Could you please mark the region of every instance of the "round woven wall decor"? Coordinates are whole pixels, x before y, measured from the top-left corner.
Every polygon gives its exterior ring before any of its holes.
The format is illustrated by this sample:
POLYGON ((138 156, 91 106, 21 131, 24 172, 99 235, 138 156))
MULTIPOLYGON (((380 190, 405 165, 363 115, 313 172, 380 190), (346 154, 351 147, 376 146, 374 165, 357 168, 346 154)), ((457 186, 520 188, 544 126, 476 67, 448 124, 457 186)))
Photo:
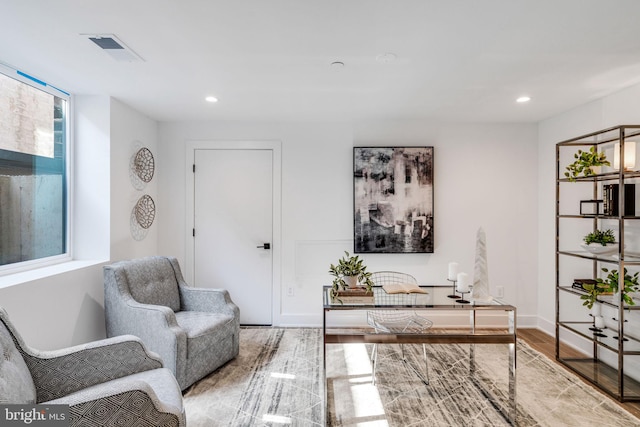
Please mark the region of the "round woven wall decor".
POLYGON ((155 204, 153 200, 149 195, 145 194, 138 200, 134 208, 136 221, 142 228, 147 229, 151 226, 154 220, 155 216, 155 204))
POLYGON ((155 164, 153 155, 149 149, 145 147, 141 147, 136 153, 134 157, 133 166, 135 174, 145 183, 149 183, 152 179, 154 175, 155 168, 155 164))

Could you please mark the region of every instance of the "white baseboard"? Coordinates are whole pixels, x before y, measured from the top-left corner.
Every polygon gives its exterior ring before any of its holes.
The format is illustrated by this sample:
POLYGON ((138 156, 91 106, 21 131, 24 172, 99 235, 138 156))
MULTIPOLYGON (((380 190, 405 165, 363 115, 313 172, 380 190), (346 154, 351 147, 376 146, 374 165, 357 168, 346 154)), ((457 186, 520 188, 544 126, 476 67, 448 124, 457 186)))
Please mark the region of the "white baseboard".
POLYGON ((538 328, 550 335, 554 337, 555 337, 555 322, 549 321, 547 319, 541 318, 537 318, 537 328, 538 328))
POLYGON ((303 314, 280 314, 278 321, 274 321, 273 327, 304 327, 315 328, 322 327, 322 319, 321 315, 303 314))

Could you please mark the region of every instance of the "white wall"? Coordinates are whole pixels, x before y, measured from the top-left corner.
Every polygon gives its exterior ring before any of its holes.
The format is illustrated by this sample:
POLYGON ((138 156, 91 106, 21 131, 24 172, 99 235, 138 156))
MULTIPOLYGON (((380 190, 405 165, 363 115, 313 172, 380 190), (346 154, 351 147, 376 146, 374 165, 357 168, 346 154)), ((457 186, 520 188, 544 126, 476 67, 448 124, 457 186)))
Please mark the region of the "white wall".
MULTIPOLYGON (((136 193, 129 182, 129 162, 133 140, 141 140, 155 153, 157 146, 157 123, 123 104, 106 96, 78 96, 74 98, 75 112, 75 154, 76 173, 74 177, 75 196, 72 213, 76 230, 74 262, 0 278, 0 305, 5 308, 28 345, 43 350, 61 348, 105 337, 102 266, 110 260, 156 254, 158 223, 153 225, 147 239, 140 242, 134 241, 129 232, 129 217, 136 193)), ((155 196, 157 186, 153 180, 148 192, 155 196)))
POLYGON ((111 261, 142 257, 157 254, 158 232, 161 220, 161 212, 158 205, 158 171, 164 167, 157 154, 158 150, 158 126, 157 122, 143 115, 120 101, 112 99, 111 104, 111 210, 111 239, 110 243, 111 253, 111 261), (156 217, 146 236, 141 240, 135 240, 132 236, 130 229, 130 222, 132 210, 139 198, 145 194, 150 195, 156 204, 156 217), (130 161, 140 147, 147 147, 154 155, 155 171, 152 180, 139 190, 133 186, 130 176, 130 161))
POLYGON ((353 250, 353 205, 352 147, 370 145, 430 145, 435 147, 435 254, 373 254, 364 256, 370 270, 397 269, 413 273, 422 283, 444 283, 448 261, 458 261, 465 272, 473 273, 476 230, 482 226, 487 234, 490 282, 493 291, 498 286, 504 287, 506 300, 518 305, 520 324, 535 325, 537 269, 536 199, 537 155, 537 129, 535 125, 505 125, 437 124, 410 121, 358 123, 354 125, 339 123, 237 123, 221 122, 199 123, 160 123, 159 159, 165 166, 159 171, 160 201, 162 224, 159 236, 159 252, 176 256, 185 264, 185 247, 192 239, 185 232, 185 140, 277 140, 282 142, 282 290, 282 309, 275 323, 286 325, 319 325, 321 321, 320 287, 330 281, 327 269, 346 250, 353 250), (295 297, 285 296, 287 287, 294 287, 295 297))
POLYGON ((105 97, 77 97, 78 108, 90 115, 83 131, 77 130, 77 142, 94 156, 75 179, 82 195, 76 201, 77 219, 85 238, 77 242, 77 258, 99 263, 70 271, 54 271, 45 278, 18 277, 13 287, 5 277, 0 280, 0 304, 8 310, 29 344, 42 349, 57 348, 104 337, 102 265, 105 261, 163 253, 176 256, 185 263, 185 159, 184 140, 282 140, 283 245, 282 250, 282 288, 295 287, 295 297, 283 297, 280 321, 284 324, 318 324, 320 318, 319 287, 330 280, 325 269, 345 250, 352 250, 352 147, 368 145, 431 145, 435 147, 435 253, 415 255, 365 255, 370 269, 399 269, 415 274, 422 283, 443 283, 448 261, 459 261, 463 269, 472 273, 476 230, 481 225, 487 232, 490 282, 494 292, 496 286, 505 286, 505 298, 518 306, 520 325, 535 325, 537 315, 540 327, 554 333, 554 204, 555 142, 620 123, 640 123, 640 85, 532 125, 439 124, 415 121, 355 123, 164 123, 159 125, 121 102, 105 97), (128 166, 136 141, 150 148, 156 159, 156 176, 142 193, 130 186, 128 166), (155 198, 158 215, 145 240, 136 242, 129 233, 129 217, 134 203, 143 192, 155 198), (109 241, 105 249, 105 231, 109 241))

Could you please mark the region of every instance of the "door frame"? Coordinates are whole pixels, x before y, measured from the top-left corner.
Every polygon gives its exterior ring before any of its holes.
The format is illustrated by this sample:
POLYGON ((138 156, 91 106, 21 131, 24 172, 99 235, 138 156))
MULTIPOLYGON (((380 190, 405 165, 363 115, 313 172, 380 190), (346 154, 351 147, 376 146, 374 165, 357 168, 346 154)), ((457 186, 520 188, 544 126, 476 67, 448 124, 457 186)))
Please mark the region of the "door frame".
POLYGON ((273 236, 271 252, 272 258, 272 325, 277 326, 281 324, 281 309, 282 305, 281 272, 282 241, 281 234, 281 199, 282 195, 281 176, 281 142, 270 140, 200 140, 196 141, 185 141, 186 151, 185 159, 186 185, 185 251, 186 261, 185 278, 188 283, 193 283, 195 243, 193 232, 195 225, 194 211, 195 195, 195 175, 192 170, 195 160, 195 150, 272 150, 272 230, 273 236))

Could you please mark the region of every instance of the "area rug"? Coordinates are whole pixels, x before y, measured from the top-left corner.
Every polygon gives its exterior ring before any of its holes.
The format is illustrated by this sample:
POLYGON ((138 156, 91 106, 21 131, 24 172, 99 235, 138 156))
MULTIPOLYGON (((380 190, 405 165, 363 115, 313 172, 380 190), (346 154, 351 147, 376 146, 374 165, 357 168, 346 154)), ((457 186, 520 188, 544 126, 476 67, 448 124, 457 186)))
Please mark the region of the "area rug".
MULTIPOLYGON (((376 386, 371 384, 370 346, 361 344, 328 345, 327 355, 328 415, 323 420, 324 394, 322 375, 322 337, 320 329, 272 328, 242 328, 239 356, 185 392, 187 423, 190 427, 243 426, 499 426, 511 425, 500 411, 508 395, 507 345, 475 345, 477 372, 473 381, 469 374, 469 345, 440 344, 427 346, 429 385, 425 385, 400 359, 400 350, 398 345, 380 345, 376 386)), ((610 398, 587 386, 579 379, 524 343, 519 341, 517 351, 517 426, 640 426, 640 420, 623 410, 610 398)), ((422 363, 422 347, 404 346, 409 359, 419 367, 422 363)))

